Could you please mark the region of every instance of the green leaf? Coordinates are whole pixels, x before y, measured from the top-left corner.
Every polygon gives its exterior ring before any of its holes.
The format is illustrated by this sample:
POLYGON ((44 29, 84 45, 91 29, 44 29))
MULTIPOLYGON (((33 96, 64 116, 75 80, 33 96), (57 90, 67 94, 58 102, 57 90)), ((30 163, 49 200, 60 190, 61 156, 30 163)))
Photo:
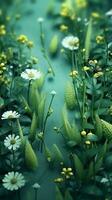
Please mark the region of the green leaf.
POLYGON ((56 185, 56 200, 64 200, 62 195, 58 187, 56 185))
POLYGON ((82 180, 84 176, 84 168, 82 163, 78 156, 75 154, 74 156, 73 154, 73 159, 76 170, 78 177, 82 180))
POLYGON ((53 144, 52 149, 52 157, 54 161, 59 162, 59 163, 63 161, 63 156, 60 150, 56 144, 53 144))
POLYGON ((65 192, 65 196, 64 200, 73 200, 73 199, 68 190, 65 192))

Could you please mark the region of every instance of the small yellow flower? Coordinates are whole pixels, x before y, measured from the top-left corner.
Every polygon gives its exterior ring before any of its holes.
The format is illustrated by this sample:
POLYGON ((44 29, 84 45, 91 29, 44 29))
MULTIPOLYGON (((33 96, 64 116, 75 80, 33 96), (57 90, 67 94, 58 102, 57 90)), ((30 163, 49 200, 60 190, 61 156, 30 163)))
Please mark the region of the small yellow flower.
POLYGON ((96 60, 90 60, 89 63, 91 65, 95 65, 99 62, 96 60))
POLYGON ((56 183, 60 183, 64 181, 64 179, 62 178, 58 178, 54 179, 55 184, 56 183))
POLYGON ((90 132, 86 135, 90 136, 93 135, 93 134, 94 133, 90 132))
POLYGON ((90 145, 91 143, 88 139, 87 141, 86 139, 85 144, 90 145))
POLYGON ((66 4, 68 3, 63 3, 61 7, 60 15, 63 17, 69 17, 71 12, 70 13, 70 9, 68 5, 66 4))
POLYGON ((97 78, 103 75, 103 72, 98 72, 96 73, 95 73, 93 77, 96 78, 97 78))
POLYGON ((92 12, 91 15, 93 18, 99 19, 101 17, 99 13, 97 12, 92 12))
POLYGON ((87 6, 87 0, 76 0, 76 4, 78 8, 86 8, 87 6))
POLYGON ((34 44, 32 41, 28 41, 27 43, 27 47, 30 48, 31 48, 35 45, 34 44))
POLYGON ((96 38, 96 42, 97 44, 101 44, 104 43, 104 37, 100 35, 99 34, 96 38))
POLYGON ((0 36, 2 36, 6 35, 6 29, 5 25, 1 25, 0 28, 0 36))
POLYGON ((22 34, 23 35, 20 35, 17 39, 17 41, 23 44, 27 43, 28 41, 28 40, 27 36, 22 34))
POLYGON ((86 134, 86 131, 82 130, 84 131, 81 131, 81 135, 84 136, 86 136, 87 132, 86 134))
POLYGON ((60 31, 64 32, 68 31, 68 26, 67 26, 63 24, 60 26, 60 31))
POLYGON ((72 168, 63 168, 61 174, 67 179, 68 179, 72 176, 73 176, 72 168))
POLYGON ((84 66, 83 69, 83 71, 89 71, 90 69, 90 67, 84 66))
POLYGON ((78 71, 74 70, 72 72, 71 71, 69 75, 72 77, 77 77, 78 73, 78 71))

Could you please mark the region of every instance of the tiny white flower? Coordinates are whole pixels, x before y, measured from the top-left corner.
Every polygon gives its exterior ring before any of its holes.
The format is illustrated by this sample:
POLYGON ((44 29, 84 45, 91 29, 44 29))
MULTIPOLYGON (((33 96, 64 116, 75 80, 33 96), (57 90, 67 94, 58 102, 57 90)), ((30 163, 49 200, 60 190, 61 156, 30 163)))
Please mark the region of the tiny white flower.
POLYGON ((81 20, 80 16, 79 18, 78 16, 77 21, 80 22, 81 20))
POLYGON ((111 18, 112 14, 112 9, 108 11, 105 13, 106 16, 110 16, 111 18))
POLYGON ((21 140, 19 136, 15 136, 15 134, 14 134, 7 136, 4 141, 4 143, 5 147, 6 147, 10 150, 15 150, 19 148, 21 144, 21 140))
POLYGON ((55 94, 56 96, 56 91, 54 90, 53 90, 49 93, 54 96, 55 94))
POLYGON ((37 69, 26 69, 25 71, 21 73, 21 77, 28 80, 35 80, 40 78, 41 76, 41 72, 36 70, 37 69))
POLYGON ((38 20, 37 21, 40 23, 42 23, 44 20, 44 18, 40 17, 36 19, 38 20))
POLYGON ((66 36, 62 41, 62 45, 63 47, 68 49, 71 50, 77 50, 79 47, 79 38, 78 37, 70 36, 66 36))
POLYGON ((14 111, 7 111, 3 113, 1 118, 2 120, 5 119, 15 119, 20 117, 20 114, 18 112, 14 111))
POLYGON ((101 183, 105 183, 109 181, 107 178, 102 178, 101 181, 101 183))
POLYGON ((5 189, 6 188, 8 190, 12 191, 17 190, 25 185, 25 181, 24 177, 21 173, 15 172, 9 172, 9 173, 5 175, 2 181, 3 181, 3 185, 5 189))
POLYGON ((39 189, 40 187, 41 186, 37 183, 35 183, 32 187, 35 189, 39 189))

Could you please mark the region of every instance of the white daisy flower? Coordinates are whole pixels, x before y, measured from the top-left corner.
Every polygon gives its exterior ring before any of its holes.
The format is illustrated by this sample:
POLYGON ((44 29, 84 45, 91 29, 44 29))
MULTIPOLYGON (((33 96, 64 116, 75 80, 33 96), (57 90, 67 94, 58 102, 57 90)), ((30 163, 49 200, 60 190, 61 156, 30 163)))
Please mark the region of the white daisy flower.
POLYGON ((36 70, 37 69, 26 69, 25 71, 21 73, 21 77, 28 80, 35 80, 40 78, 41 76, 41 72, 36 70))
POLYGON ((21 144, 21 140, 19 136, 15 136, 15 134, 11 135, 10 135, 5 138, 4 143, 5 147, 6 147, 10 150, 15 150, 19 148, 21 144))
POLYGON ((62 45, 63 47, 68 49, 71 50, 77 50, 79 47, 79 38, 78 37, 70 36, 66 36, 62 41, 62 45))
POLYGON ((17 190, 25 185, 25 181, 24 177, 21 173, 15 172, 9 172, 9 173, 5 175, 2 181, 3 181, 3 185, 5 189, 6 188, 8 190, 12 191, 17 190))
POLYGON ((2 120, 5 119, 15 119, 20 117, 20 114, 18 112, 14 111, 7 111, 3 113, 1 118, 2 120))
POLYGON ((56 91, 54 90, 53 90, 49 93, 54 96, 56 95, 56 91))

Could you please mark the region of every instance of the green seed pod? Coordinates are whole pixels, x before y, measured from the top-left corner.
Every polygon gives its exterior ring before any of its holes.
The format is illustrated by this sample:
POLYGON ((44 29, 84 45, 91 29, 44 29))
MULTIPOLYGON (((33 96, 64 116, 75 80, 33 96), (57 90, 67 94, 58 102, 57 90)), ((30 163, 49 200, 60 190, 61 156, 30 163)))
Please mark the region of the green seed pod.
POLYGON ((52 156, 54 160, 54 161, 59 162, 59 163, 63 161, 63 156, 61 152, 55 143, 54 145, 53 143, 52 152, 53 152, 52 156))
POLYGON ((37 116, 34 111, 32 120, 31 125, 29 138, 32 142, 35 140, 37 125, 37 116))
POLYGON ((57 53, 58 47, 58 36, 56 35, 55 34, 51 40, 50 44, 49 49, 50 54, 53 56, 57 53))
POLYGON ((112 125, 109 123, 103 120, 101 120, 102 127, 104 136, 108 139, 111 140, 112 138, 112 125))
POLYGON ((101 139, 103 135, 102 130, 102 124, 100 119, 98 115, 95 115, 95 131, 97 132, 95 132, 99 139, 101 139))
POLYGON ((29 169, 34 170, 38 167, 38 161, 35 153, 30 143, 28 142, 30 141, 26 141, 25 152, 25 159, 26 165, 29 169))
POLYGON ((17 122, 18 130, 21 141, 23 151, 24 151, 25 143, 26 143, 25 140, 23 133, 23 131, 19 121, 19 119, 17 119, 17 122))
POLYGON ((68 82, 66 87, 65 94, 65 99, 66 105, 69 110, 74 110, 76 103, 76 101, 74 89, 72 83, 68 82))

